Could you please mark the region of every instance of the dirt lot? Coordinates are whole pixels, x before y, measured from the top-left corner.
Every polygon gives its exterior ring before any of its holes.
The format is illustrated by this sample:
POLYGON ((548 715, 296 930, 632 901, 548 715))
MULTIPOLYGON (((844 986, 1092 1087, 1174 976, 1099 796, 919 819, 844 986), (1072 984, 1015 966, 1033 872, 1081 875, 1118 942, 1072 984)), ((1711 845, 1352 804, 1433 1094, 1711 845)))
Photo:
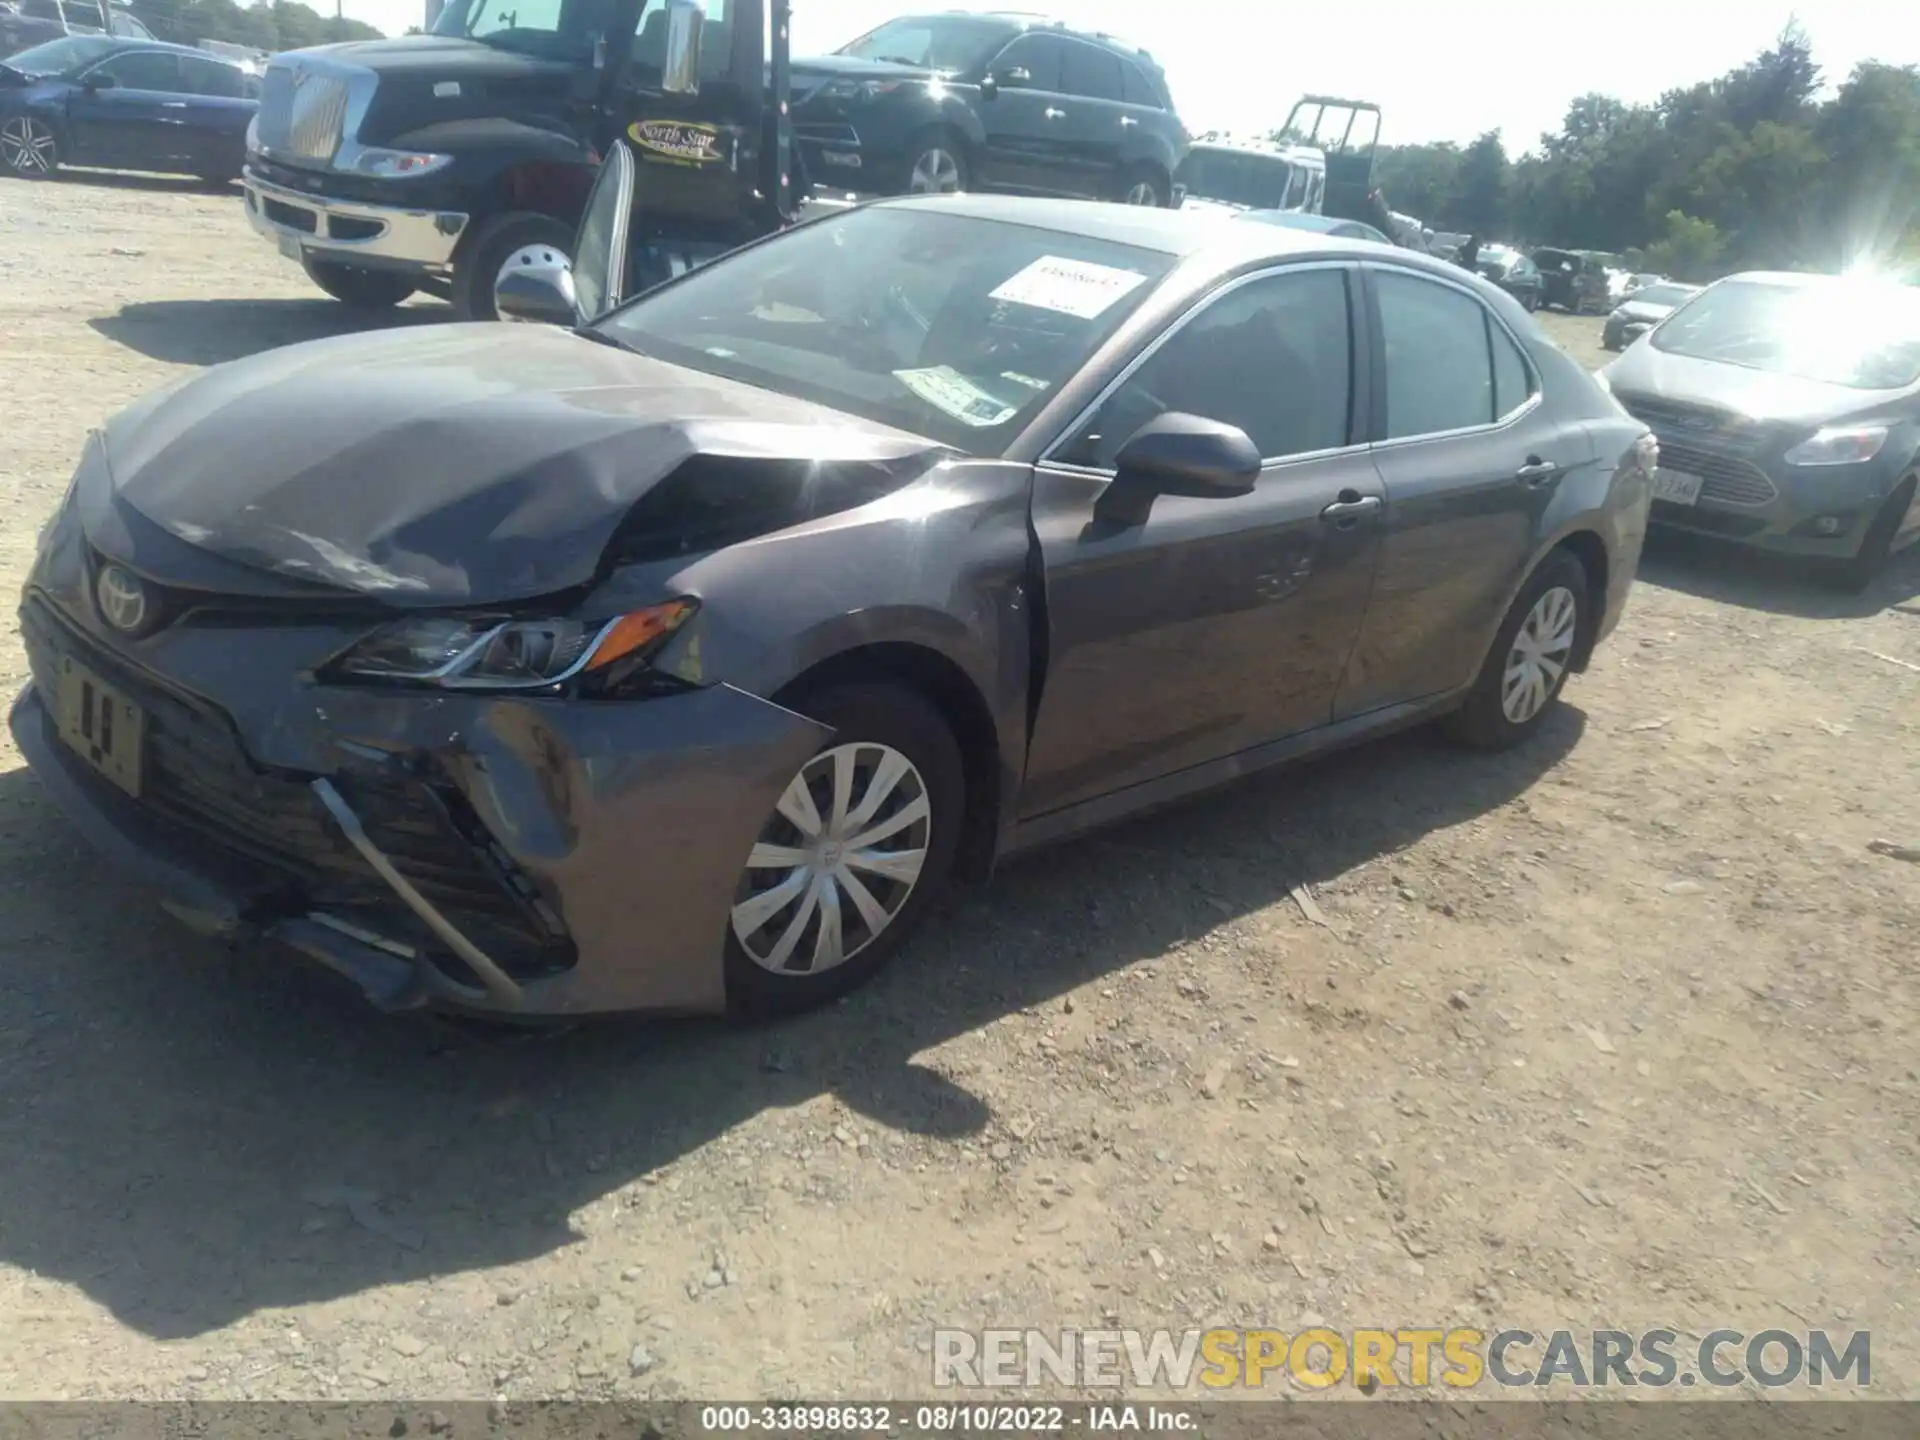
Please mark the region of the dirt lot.
MULTIPOLYGON (((1920 1394, 1916 1137, 1920 1135, 1920 867, 1870 851, 1874 839, 1920 845, 1920 556, 1864 601, 1838 600, 1790 573, 1686 545, 1654 549, 1622 630, 1533 749, 1489 760, 1416 733, 1018 865, 932 930, 878 986, 822 1015, 772 1028, 619 1025, 509 1043, 381 1018, 274 954, 211 949, 97 866, 6 744, 0 775, 0 1398, 926 1394, 930 1329, 937 1325, 1449 1324, 1873 1330, 1874 1391, 1920 1394), (1310 884, 1324 926, 1290 896, 1310 884)), ((90 424, 181 370, 336 331, 346 317, 247 232, 236 200, 166 183, 0 185, 0 558, 16 586, 90 424)), ((1595 364, 1597 321, 1551 318, 1549 329, 1595 364)), ((16 687, 26 664, 9 625, 0 667, 16 687)), ((398 318, 432 324, 447 312, 423 303, 398 318)))

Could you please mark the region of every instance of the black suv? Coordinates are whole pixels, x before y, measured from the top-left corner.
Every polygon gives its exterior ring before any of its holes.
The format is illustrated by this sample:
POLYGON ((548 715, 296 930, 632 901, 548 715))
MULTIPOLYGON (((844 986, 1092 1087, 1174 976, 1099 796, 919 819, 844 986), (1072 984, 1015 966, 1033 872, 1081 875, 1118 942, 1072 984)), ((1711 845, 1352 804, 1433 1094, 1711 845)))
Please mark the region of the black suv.
POLYGON ((1161 70, 1147 53, 1103 35, 1070 29, 1061 23, 1014 16, 953 13, 893 19, 828 57, 792 62, 792 112, 802 180, 838 191, 885 194, 980 190, 1098 198, 1159 207, 1172 204, 1174 175, 1190 140, 1175 111, 1161 70))

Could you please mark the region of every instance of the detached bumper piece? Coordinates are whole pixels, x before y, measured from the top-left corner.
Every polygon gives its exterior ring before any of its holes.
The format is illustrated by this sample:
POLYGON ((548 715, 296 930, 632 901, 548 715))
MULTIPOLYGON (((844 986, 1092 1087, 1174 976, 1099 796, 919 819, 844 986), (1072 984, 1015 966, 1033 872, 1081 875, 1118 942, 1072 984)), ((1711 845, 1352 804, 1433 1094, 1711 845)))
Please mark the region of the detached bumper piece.
POLYGON ((228 715, 200 699, 163 686, 75 632, 40 602, 22 610, 22 631, 36 683, 15 704, 11 725, 23 753, 78 827, 112 859, 161 891, 163 906, 198 931, 230 939, 259 936, 280 941, 350 978, 380 1008, 398 1009, 433 1003, 494 1011, 518 1009, 524 984, 572 968, 577 954, 560 918, 467 810, 458 791, 393 760, 324 776, 267 771, 251 762, 228 715), (137 800, 96 774, 58 736, 48 702, 61 657, 75 659, 142 708, 145 718, 143 777, 137 800))

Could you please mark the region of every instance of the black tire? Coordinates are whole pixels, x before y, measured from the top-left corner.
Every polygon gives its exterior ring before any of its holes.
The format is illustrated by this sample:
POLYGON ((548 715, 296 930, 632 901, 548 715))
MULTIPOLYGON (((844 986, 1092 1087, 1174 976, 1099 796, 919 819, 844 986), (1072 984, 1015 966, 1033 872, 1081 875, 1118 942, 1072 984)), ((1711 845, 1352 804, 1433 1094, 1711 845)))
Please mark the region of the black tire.
MULTIPOLYGON (((785 703, 836 731, 813 759, 849 744, 869 743, 887 746, 907 759, 918 773, 929 807, 924 862, 918 876, 889 923, 846 960, 820 973, 776 973, 750 957, 729 916, 724 963, 729 1006, 738 1014, 792 1014, 829 1002, 870 979, 898 950, 940 898, 950 880, 964 822, 967 783, 960 748, 949 725, 934 705, 914 690, 883 682, 834 684, 785 703)), ((809 948, 809 937, 817 937, 819 920, 808 920, 794 954, 809 948)), ((838 913, 848 917, 858 912, 835 891, 838 913)), ((791 913, 783 908, 768 924, 770 930, 791 913)), ((764 873, 743 870, 741 898, 746 898, 748 875, 764 873)), ((778 814, 768 818, 770 828, 781 824, 778 814)))
POLYGON ((397 272, 360 268, 306 257, 302 265, 311 280, 330 297, 354 309, 373 311, 393 308, 412 295, 417 287, 411 278, 397 272))
POLYGON ((20 179, 47 180, 57 178, 63 150, 58 134, 46 121, 36 116, 16 115, 0 120, 0 172, 20 179))
POLYGON ((1144 207, 1165 208, 1170 202, 1170 183, 1158 170, 1149 165, 1140 164, 1124 168, 1116 181, 1109 198, 1119 203, 1140 205, 1144 207), (1151 193, 1151 200, 1133 198, 1136 192, 1143 189, 1151 193))
POLYGON ((534 246, 555 250, 571 259, 575 228, 551 216, 534 212, 506 212, 484 221, 464 239, 454 262, 452 301, 457 317, 463 321, 493 321, 499 318, 494 299, 494 286, 499 273, 517 251, 534 246))
POLYGON ((936 152, 944 154, 951 163, 951 172, 958 178, 953 190, 964 193, 971 188, 971 164, 964 142, 956 133, 944 127, 933 127, 919 133, 908 148, 910 160, 904 193, 948 193, 936 191, 915 191, 916 178, 925 166, 931 174, 935 172, 945 173, 948 167, 937 163, 934 158, 936 152))
POLYGON ((1521 744, 1540 727, 1553 708, 1571 672, 1571 655, 1575 654, 1593 622, 1592 611, 1596 603, 1585 566, 1567 550, 1556 550, 1547 556, 1522 587, 1502 623, 1474 685, 1463 704, 1442 721, 1445 732, 1456 741, 1480 750, 1501 751, 1521 744), (1509 718, 1503 705, 1503 691, 1508 663, 1523 625, 1545 595, 1558 588, 1571 594, 1575 607, 1569 648, 1557 656, 1560 666, 1538 708, 1519 722, 1509 718))
POLYGON ((1875 517, 1855 555, 1843 560, 1828 562, 1823 571, 1823 578, 1831 587, 1844 593, 1858 594, 1867 590, 1885 569, 1890 559, 1901 522, 1913 500, 1920 475, 1908 475, 1894 490, 1875 517))

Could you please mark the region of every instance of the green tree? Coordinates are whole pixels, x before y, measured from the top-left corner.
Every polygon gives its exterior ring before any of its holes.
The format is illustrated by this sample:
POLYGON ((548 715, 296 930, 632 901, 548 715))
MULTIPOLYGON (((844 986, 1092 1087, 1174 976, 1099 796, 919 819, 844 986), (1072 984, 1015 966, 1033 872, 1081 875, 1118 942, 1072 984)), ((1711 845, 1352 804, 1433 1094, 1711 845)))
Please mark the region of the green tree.
POLYGON ((1718 228, 1710 221, 1693 217, 1675 209, 1666 215, 1663 232, 1643 249, 1642 262, 1647 269, 1683 280, 1702 282, 1715 278, 1722 266, 1726 243, 1718 228))

